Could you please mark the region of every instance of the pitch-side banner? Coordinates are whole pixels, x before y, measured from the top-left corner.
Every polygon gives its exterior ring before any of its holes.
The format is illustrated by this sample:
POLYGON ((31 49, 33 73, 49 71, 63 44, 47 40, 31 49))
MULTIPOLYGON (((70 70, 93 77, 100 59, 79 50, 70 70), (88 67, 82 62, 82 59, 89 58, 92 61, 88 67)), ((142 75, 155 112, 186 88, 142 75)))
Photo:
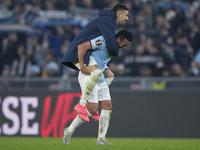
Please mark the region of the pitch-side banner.
MULTIPOLYGON (((113 110, 107 135, 107 137, 149 137, 192 138, 200 138, 200 91, 193 92, 189 91, 178 92, 174 91, 164 92, 166 91, 158 92, 152 91, 154 92, 111 92, 113 110)), ((72 92, 63 93, 48 91, 50 92, 29 92, 24 91, 20 92, 0 92, 0 136, 26 136, 57 137, 62 137, 62 130, 70 124, 77 114, 74 112, 73 108, 79 101, 81 94, 72 92)), ((98 123, 91 118, 89 123, 86 122, 74 132, 73 137, 97 137, 98 133, 98 123)))
POLYGON ((38 136, 47 137, 51 136, 56 137, 62 137, 62 132, 63 128, 70 124, 76 116, 76 114, 73 110, 74 105, 80 100, 81 93, 44 93, 40 94, 28 93, 24 94, 20 93, 4 93, 0 95, 0 136, 38 136))

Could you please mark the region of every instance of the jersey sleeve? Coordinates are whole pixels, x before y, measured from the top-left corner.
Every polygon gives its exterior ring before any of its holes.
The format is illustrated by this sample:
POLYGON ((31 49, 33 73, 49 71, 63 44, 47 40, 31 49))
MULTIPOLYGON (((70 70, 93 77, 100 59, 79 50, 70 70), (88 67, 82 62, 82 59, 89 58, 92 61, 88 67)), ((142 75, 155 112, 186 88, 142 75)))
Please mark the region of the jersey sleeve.
POLYGON ((103 48, 104 45, 105 47, 105 41, 103 37, 104 36, 99 36, 91 40, 90 41, 92 49, 93 50, 97 50, 103 48))

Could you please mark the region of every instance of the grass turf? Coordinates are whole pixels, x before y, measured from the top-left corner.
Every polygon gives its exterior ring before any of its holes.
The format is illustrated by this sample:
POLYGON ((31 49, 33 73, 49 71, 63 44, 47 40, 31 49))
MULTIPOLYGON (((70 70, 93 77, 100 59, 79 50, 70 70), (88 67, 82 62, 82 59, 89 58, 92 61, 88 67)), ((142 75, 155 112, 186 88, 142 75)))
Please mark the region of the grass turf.
POLYGON ((75 137, 71 139, 71 143, 70 145, 64 144, 62 143, 62 139, 60 138, 49 138, 29 137, 0 137, 0 150, 67 150, 65 149, 74 150, 88 150, 92 149, 97 150, 200 150, 200 139, 178 139, 156 138, 106 138, 113 144, 111 145, 95 145, 96 143, 96 138, 75 138, 75 137))

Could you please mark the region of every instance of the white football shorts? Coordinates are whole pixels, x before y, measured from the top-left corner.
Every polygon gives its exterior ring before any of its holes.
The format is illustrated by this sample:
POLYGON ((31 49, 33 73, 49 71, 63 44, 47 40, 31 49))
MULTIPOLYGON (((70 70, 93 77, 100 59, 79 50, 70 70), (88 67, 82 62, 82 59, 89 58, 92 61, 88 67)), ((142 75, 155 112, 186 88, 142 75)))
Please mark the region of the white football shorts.
MULTIPOLYGON (((111 100, 111 98, 109 88, 106 82, 105 81, 103 82, 98 82, 95 86, 93 90, 88 97, 88 102, 94 103, 98 103, 99 101, 110 100, 111 100)), ((87 87, 85 86, 88 79, 89 79, 90 75, 86 75, 81 73, 80 71, 79 74, 79 83, 82 91, 87 87)))
MULTIPOLYGON (((99 102, 97 101, 111 100, 111 98, 109 88, 106 82, 104 81, 105 82, 100 82, 96 84, 93 90, 90 94, 88 98, 88 102, 97 103, 99 102)), ((86 88, 85 85, 90 76, 91 75, 86 75, 82 73, 80 72, 82 71, 79 71, 78 80, 82 91, 86 88)), ((92 57, 94 56, 90 56, 89 65, 87 66, 96 65, 97 65, 97 64, 94 58, 92 57)), ((76 67, 80 68, 79 65, 79 63, 75 63, 76 67)))

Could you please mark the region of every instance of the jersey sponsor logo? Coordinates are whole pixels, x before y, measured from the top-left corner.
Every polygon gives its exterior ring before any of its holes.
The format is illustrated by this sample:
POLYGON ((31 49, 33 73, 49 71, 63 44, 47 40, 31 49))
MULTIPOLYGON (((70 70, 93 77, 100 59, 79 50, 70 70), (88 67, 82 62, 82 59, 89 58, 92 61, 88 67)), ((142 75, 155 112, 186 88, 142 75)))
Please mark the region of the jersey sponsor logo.
POLYGON ((97 40, 96 43, 97 47, 98 46, 102 45, 102 41, 101 40, 97 40))

